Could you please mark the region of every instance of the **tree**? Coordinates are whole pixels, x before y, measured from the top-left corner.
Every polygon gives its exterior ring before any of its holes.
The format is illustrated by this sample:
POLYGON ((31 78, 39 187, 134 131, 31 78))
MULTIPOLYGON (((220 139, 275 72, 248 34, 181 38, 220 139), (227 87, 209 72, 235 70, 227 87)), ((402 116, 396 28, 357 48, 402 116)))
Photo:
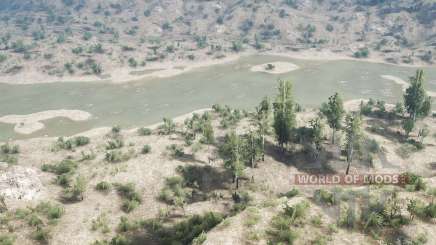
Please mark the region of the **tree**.
POLYGON ((254 132, 250 130, 250 131, 247 135, 246 139, 244 142, 244 159, 247 159, 252 168, 254 168, 257 160, 261 154, 261 141, 254 132))
POLYGON ((415 127, 415 123, 413 119, 409 118, 403 121, 403 125, 402 126, 405 132, 406 139, 407 137, 408 139, 410 132, 412 132, 414 127, 415 127))
POLYGON ((349 173, 350 166, 353 159, 355 149, 359 146, 361 139, 362 135, 361 130, 361 120, 360 115, 354 114, 348 114, 346 117, 345 122, 345 126, 344 131, 346 135, 345 152, 346 150, 347 158, 347 163, 348 163, 346 171, 346 175, 350 174, 349 173))
POLYGON ((419 130, 418 136, 421 144, 423 144, 424 139, 428 136, 430 132, 427 126, 425 126, 419 130))
POLYGON ((211 120, 205 120, 203 126, 203 142, 207 144, 212 144, 215 142, 214 133, 213 127, 211 123, 211 120))
POLYGON ((294 104, 292 96, 292 85, 290 81, 279 80, 278 93, 276 100, 273 105, 274 109, 274 123, 273 125, 278 143, 284 152, 284 146, 287 145, 290 140, 291 133, 295 126, 295 117, 294 104))
POLYGON ((241 161, 242 156, 243 146, 241 140, 239 136, 237 136, 235 132, 231 132, 225 136, 224 144, 221 146, 219 151, 221 156, 224 160, 225 167, 231 170, 233 175, 233 183, 236 183, 236 189, 240 188, 239 187, 239 179, 244 169, 244 164, 242 160, 241 161))
POLYGON ((261 147, 262 161, 264 161, 265 153, 265 138, 266 134, 268 134, 270 128, 269 121, 271 111, 270 107, 270 103, 268 97, 265 97, 261 102, 259 106, 257 107, 256 108, 255 120, 255 124, 257 127, 257 131, 261 139, 261 147))
POLYGON ((316 154, 316 158, 317 158, 322 149, 323 130, 323 126, 321 121, 320 118, 317 118, 310 121, 311 136, 311 140, 315 146, 316 154))
POLYGON ((345 113, 342 100, 338 93, 335 93, 333 96, 329 97, 329 99, 328 103, 323 103, 320 110, 322 114, 326 117, 330 128, 333 130, 332 137, 332 144, 336 143, 335 142, 335 132, 341 129, 342 125, 342 121, 345 113))
POLYGON ((411 84, 406 90, 404 96, 404 103, 406 110, 409 114, 409 118, 416 122, 417 117, 425 117, 429 115, 431 108, 431 98, 427 96, 427 94, 424 88, 424 71, 419 68, 416 73, 415 77, 411 77, 410 80, 411 84))

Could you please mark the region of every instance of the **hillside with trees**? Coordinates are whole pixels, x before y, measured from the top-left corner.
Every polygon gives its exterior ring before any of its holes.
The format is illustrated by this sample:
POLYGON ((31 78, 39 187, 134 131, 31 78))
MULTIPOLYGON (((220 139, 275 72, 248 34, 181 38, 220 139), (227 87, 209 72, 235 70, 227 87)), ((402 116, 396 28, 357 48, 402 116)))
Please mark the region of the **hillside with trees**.
POLYGON ((329 51, 341 55, 363 59, 372 57, 392 63, 433 64, 436 44, 436 2, 432 0, 316 0, 270 0, 266 1, 248 0, 201 1, 195 0, 180 1, 134 0, 105 1, 101 0, 3 0, 0 5, 0 72, 5 76, 34 72, 56 77, 92 75, 107 77, 113 68, 122 67, 133 70, 148 67, 156 63, 175 60, 190 61, 221 59, 230 55, 252 51, 261 52, 304 52, 308 50, 329 51))

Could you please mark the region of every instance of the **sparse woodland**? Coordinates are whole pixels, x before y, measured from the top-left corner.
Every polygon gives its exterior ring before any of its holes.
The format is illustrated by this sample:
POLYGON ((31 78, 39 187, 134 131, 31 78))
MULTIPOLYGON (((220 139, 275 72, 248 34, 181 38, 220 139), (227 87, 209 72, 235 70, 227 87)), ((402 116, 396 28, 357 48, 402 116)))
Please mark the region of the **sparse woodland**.
POLYGON ((67 138, 43 138, 10 142, 0 145, 0 159, 10 171, 20 171, 24 168, 35 169, 41 184, 37 192, 42 194, 31 200, 13 202, 9 196, 3 196, 0 203, 0 244, 77 244, 114 244, 320 244, 373 244, 379 242, 409 244, 434 244, 434 220, 436 216, 434 164, 436 137, 436 115, 431 114, 431 99, 425 91, 425 74, 419 69, 410 79, 410 85, 396 105, 374 100, 343 102, 339 93, 333 94, 318 109, 303 108, 294 100, 291 81, 279 81, 275 98, 259 98, 259 105, 251 111, 233 109, 227 106, 215 105, 209 111, 193 114, 182 119, 165 118, 159 127, 127 130, 118 126, 67 138), (299 173, 328 174, 384 173, 401 174, 408 180, 406 186, 296 186, 291 183, 291 175, 299 173))

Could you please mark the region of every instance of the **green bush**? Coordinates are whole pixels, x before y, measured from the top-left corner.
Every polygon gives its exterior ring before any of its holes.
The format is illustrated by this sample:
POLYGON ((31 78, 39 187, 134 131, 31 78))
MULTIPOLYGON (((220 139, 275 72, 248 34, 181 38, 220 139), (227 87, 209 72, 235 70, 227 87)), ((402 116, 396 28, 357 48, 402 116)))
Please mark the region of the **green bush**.
POLYGON ((50 233, 49 230, 39 227, 37 227, 36 232, 35 230, 32 234, 32 237, 33 239, 43 243, 47 243, 50 237, 50 233))
POLYGON ((1 234, 0 237, 0 245, 13 245, 15 241, 15 236, 14 236, 7 234, 1 234))
POLYGON ((74 172, 77 168, 78 167, 77 163, 69 159, 66 159, 55 165, 45 164, 43 164, 41 168, 43 172, 50 172, 59 175, 66 174, 70 174, 74 172))
POLYGON ((198 238, 197 241, 201 240, 203 238, 199 238, 202 234, 207 232, 216 226, 223 221, 224 217, 221 213, 208 212, 202 215, 194 215, 189 218, 174 225, 169 227, 161 225, 160 223, 155 220, 148 220, 145 224, 146 229, 152 234, 159 244, 167 245, 176 244, 193 244, 194 239, 198 238))
POLYGON ((151 146, 149 145, 144 145, 141 151, 142 154, 146 154, 150 153, 151 149, 151 146))
POLYGON ((324 203, 330 205, 334 205, 337 203, 336 196, 331 192, 323 189, 319 189, 314 192, 314 198, 317 202, 322 203, 324 203))
POLYGON ((78 136, 74 138, 73 137, 76 146, 82 146, 86 145, 90 143, 90 138, 83 136, 78 136))
POLYGON ((119 195, 124 199, 122 207, 122 210, 126 212, 130 212, 138 206, 142 201, 142 199, 140 195, 135 189, 135 185, 132 183, 129 183, 125 184, 116 184, 115 186, 119 195))
POLYGON ((118 139, 114 139, 107 142, 106 149, 109 150, 118 149, 123 147, 124 145, 124 141, 122 139, 116 138, 118 139))
POLYGON ((123 235, 117 234, 119 235, 117 235, 113 238, 112 239, 109 244, 112 245, 130 245, 132 244, 131 240, 126 237, 123 235))
POLYGON ((167 150, 171 153, 169 154, 173 157, 179 158, 184 156, 185 154, 183 149, 182 146, 180 146, 175 144, 171 144, 171 145, 167 147, 167 150))
POLYGON ((99 182, 96 186, 95 188, 97 191, 104 192, 109 192, 111 189, 111 184, 105 181, 101 181, 103 182, 99 182))
POLYGON ((71 182, 71 174, 61 174, 56 177, 55 182, 56 184, 61 186, 65 188, 70 186, 71 182))
POLYGON ((360 50, 355 52, 353 55, 355 58, 367 58, 369 55, 369 49, 367 48, 362 48, 364 49, 360 49, 360 50))
POLYGON ((135 153, 133 149, 132 149, 127 152, 128 153, 123 153, 123 152, 119 150, 115 150, 106 152, 105 156, 105 160, 112 163, 116 163, 124 161, 128 161, 135 153))
POLYGON ((192 191, 191 189, 186 187, 186 184, 184 178, 179 176, 173 176, 175 177, 170 177, 166 179, 165 184, 159 195, 159 199, 167 204, 176 205, 180 206, 187 202, 192 196, 192 191))
POLYGON ((168 118, 164 118, 163 120, 163 124, 160 126, 159 127, 159 134, 165 135, 169 135, 170 134, 175 133, 176 127, 176 126, 172 119, 168 118))
POLYGON ((291 198, 297 196, 299 194, 299 190, 295 188, 293 188, 293 189, 287 192, 282 194, 281 196, 286 196, 284 197, 291 198))
POLYGON ((293 244, 298 235, 292 228, 293 225, 295 225, 295 222, 303 220, 310 205, 306 202, 302 202, 292 206, 286 205, 283 211, 272 219, 271 224, 271 228, 267 230, 268 242, 272 244, 282 244, 280 243, 289 244, 293 244))
POLYGON ((84 178, 79 176, 80 177, 77 177, 75 182, 72 187, 70 187, 64 190, 63 195, 64 200, 72 202, 81 201, 84 199, 84 193, 86 190, 86 183, 84 178))
POLYGON ((152 134, 152 130, 148 128, 139 128, 137 131, 138 135, 143 136, 147 136, 152 134))
POLYGON ((426 185, 422 177, 418 175, 408 172, 404 173, 403 173, 401 177, 404 179, 406 184, 405 187, 408 191, 418 191, 425 190, 426 186, 426 185))
POLYGON ((5 154, 18 154, 20 152, 19 147, 20 146, 16 145, 5 144, 0 146, 0 153, 5 154))
POLYGON ((61 205, 53 204, 49 202, 42 202, 36 206, 36 208, 34 209, 43 214, 49 219, 57 219, 61 218, 65 211, 63 207, 61 205))

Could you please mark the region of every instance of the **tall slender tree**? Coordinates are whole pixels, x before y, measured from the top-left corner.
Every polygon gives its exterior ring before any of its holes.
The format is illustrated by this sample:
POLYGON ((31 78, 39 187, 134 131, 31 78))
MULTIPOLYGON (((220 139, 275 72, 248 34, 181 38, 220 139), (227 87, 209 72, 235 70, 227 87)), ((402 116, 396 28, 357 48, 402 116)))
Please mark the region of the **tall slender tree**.
POLYGON ((239 179, 243 172, 245 165, 242 159, 243 155, 243 145, 239 136, 235 132, 231 132, 225 136, 224 144, 220 148, 220 156, 224 159, 224 163, 226 168, 232 171, 233 177, 233 183, 236 183, 236 189, 240 188, 239 187, 239 179))
POLYGON ((344 108, 343 107, 343 102, 339 94, 335 93, 333 96, 329 97, 328 102, 329 103, 323 103, 320 110, 323 115, 327 118, 327 121, 329 126, 332 130, 332 144, 336 143, 335 142, 335 135, 336 131, 340 130, 342 126, 342 122, 345 112, 344 108))
POLYGON ((404 96, 404 104, 407 111, 411 120, 416 121, 417 117, 424 117, 428 116, 431 110, 431 97, 427 96, 427 94, 424 88, 424 72, 422 69, 418 69, 415 76, 410 78, 410 86, 406 90, 404 96))
POLYGON ((257 131, 261 139, 261 153, 262 161, 264 161, 265 157, 265 136, 269 133, 270 125, 270 116, 271 112, 270 103, 268 97, 266 97, 261 101, 260 106, 256 107, 255 121, 255 126, 257 127, 257 131))
POLYGON ((295 117, 294 104, 292 96, 292 85, 290 81, 286 81, 280 80, 278 88, 278 94, 276 99, 273 105, 274 109, 274 123, 273 125, 278 143, 284 152, 285 146, 290 142, 291 133, 295 126, 295 117))
POLYGON ((346 117, 344 130, 346 135, 345 150, 347 154, 347 157, 346 157, 348 165, 347 164, 346 175, 350 174, 349 173, 350 167, 353 160, 355 149, 358 148, 362 137, 361 120, 360 115, 356 114, 348 114, 346 117))
POLYGON ((261 154, 261 140, 258 135, 254 132, 250 130, 248 134, 247 133, 246 138, 244 141, 244 159, 248 161, 252 168, 256 168, 256 162, 261 154))
POLYGON ((323 131, 323 127, 324 128, 320 118, 317 118, 310 121, 311 136, 311 140, 314 145, 315 145, 316 155, 315 157, 318 158, 319 155, 322 150, 323 131))

